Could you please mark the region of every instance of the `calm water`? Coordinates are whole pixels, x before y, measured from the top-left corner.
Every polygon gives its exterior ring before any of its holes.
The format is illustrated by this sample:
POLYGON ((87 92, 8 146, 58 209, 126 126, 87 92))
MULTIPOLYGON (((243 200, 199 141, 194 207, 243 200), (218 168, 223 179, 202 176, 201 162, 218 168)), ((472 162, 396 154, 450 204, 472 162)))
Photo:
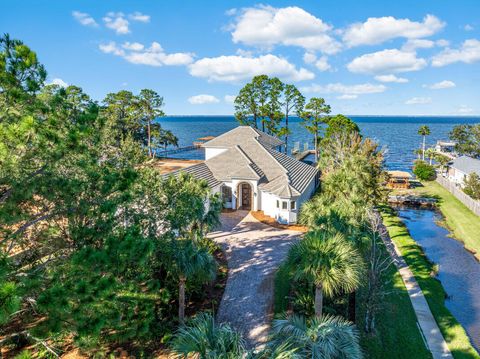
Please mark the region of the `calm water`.
MULTIPOLYGON (((431 135, 427 137, 427 143, 432 146, 438 139, 447 139, 449 131, 457 124, 480 122, 480 118, 464 117, 379 117, 354 116, 350 117, 359 125, 363 134, 376 140, 387 151, 386 158, 386 164, 389 169, 409 170, 412 162, 415 158, 413 151, 421 146, 421 137, 417 133, 419 126, 425 124, 430 127, 431 135)), ((171 130, 178 136, 181 146, 191 145, 198 138, 210 135, 217 136, 237 126, 237 121, 231 116, 190 116, 188 117, 169 117, 160 119, 160 122, 165 129, 171 130)), ((295 142, 300 142, 301 149, 306 142, 312 150, 313 146, 313 137, 302 127, 298 118, 290 118, 290 125, 292 133, 289 139, 289 148, 292 149, 295 142)), ((187 158, 201 158, 204 154, 199 151, 190 153, 186 152, 177 154, 176 157, 187 158)))
POLYGON ((438 226, 435 222, 441 219, 441 215, 437 212, 432 210, 406 208, 398 210, 400 217, 407 227, 413 239, 422 246, 427 257, 439 266, 439 272, 438 277, 449 297, 445 302, 447 307, 466 330, 477 350, 480 350, 480 263, 463 247, 462 243, 448 236, 449 232, 445 228, 438 226))

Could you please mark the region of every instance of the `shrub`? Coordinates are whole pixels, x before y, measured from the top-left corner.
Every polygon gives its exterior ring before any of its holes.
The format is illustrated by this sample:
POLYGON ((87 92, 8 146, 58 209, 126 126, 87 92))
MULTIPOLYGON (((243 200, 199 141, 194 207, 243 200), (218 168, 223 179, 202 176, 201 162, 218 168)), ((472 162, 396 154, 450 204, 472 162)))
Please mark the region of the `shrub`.
POLYGON ((468 177, 464 182, 464 186, 463 191, 468 195, 474 199, 479 200, 480 198, 480 176, 476 173, 471 173, 468 177))
POLYGON ((435 179, 436 173, 434 167, 426 162, 421 160, 416 160, 413 168, 413 172, 418 179, 430 181, 435 179))

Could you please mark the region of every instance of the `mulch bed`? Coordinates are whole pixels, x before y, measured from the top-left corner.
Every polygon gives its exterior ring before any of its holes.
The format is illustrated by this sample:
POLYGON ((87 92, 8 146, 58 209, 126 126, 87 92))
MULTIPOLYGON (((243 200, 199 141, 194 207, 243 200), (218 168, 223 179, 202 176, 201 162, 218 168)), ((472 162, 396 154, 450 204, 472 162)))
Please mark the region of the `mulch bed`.
POLYGON ((296 224, 292 225, 282 224, 279 223, 273 218, 265 215, 263 211, 251 211, 251 215, 252 214, 254 218, 263 223, 276 228, 289 230, 298 231, 304 233, 308 232, 308 228, 305 226, 300 225, 296 224))

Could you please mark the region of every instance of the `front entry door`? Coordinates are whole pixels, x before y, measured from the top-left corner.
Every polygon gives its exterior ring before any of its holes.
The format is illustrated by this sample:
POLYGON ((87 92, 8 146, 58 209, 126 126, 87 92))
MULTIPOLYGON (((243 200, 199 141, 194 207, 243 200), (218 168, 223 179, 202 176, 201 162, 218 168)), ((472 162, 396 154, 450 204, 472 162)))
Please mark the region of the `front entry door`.
POLYGON ((251 210, 251 188, 249 184, 244 183, 241 185, 242 201, 242 209, 249 210, 251 210))

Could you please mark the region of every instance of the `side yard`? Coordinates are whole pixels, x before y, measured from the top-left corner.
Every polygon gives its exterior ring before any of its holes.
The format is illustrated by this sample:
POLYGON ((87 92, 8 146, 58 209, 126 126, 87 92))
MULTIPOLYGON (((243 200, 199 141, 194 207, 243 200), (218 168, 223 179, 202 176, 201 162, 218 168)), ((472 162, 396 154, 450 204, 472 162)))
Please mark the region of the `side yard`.
MULTIPOLYGON (((384 358, 388 350, 388 358, 408 358, 417 359, 432 358, 425 345, 417 324, 416 317, 405 286, 395 266, 392 264, 385 278, 385 289, 386 295, 383 300, 383 307, 376 320, 376 334, 368 334, 363 331, 364 313, 361 305, 364 295, 363 291, 357 292, 356 311, 357 325, 361 334, 361 345, 367 357, 380 359, 384 358)), ((290 309, 293 295, 291 286, 292 280, 289 275, 289 267, 284 263, 277 272, 275 280, 275 299, 274 308, 275 314, 279 314, 290 309)))
MULTIPOLYGON (((462 327, 445 306, 445 300, 446 294, 440 282, 434 277, 435 269, 434 265, 426 258, 421 248, 411 237, 407 229, 392 209, 385 209, 382 214, 386 226, 391 238, 400 250, 401 254, 409 266, 419 284, 440 329, 452 353, 455 358, 480 358, 478 354, 473 348, 467 335, 462 327)), ((428 190, 431 187, 424 187, 428 190)))

